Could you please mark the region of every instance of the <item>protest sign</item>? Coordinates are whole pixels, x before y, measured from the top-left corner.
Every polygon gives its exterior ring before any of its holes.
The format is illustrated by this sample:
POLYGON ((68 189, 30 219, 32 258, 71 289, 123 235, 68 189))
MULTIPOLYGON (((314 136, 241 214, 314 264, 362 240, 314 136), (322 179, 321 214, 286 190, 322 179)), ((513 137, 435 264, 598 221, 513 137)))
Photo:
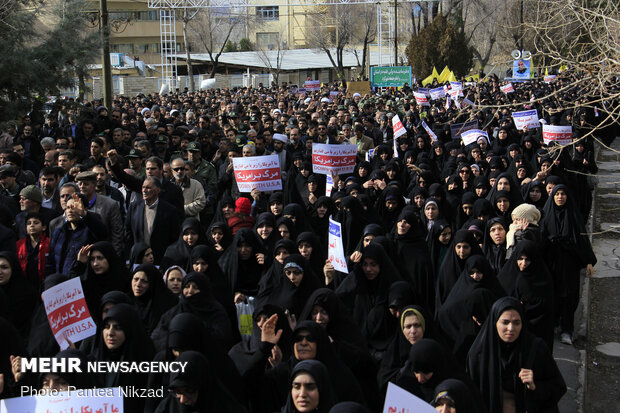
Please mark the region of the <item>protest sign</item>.
POLYGON ((387 389, 383 411, 383 413, 436 413, 435 408, 421 399, 410 393, 398 386, 390 382, 387 389))
POLYGON ((415 92, 413 93, 417 104, 421 106, 430 106, 430 104, 427 97, 424 93, 415 92))
POLYGON ((500 86, 500 90, 505 94, 512 93, 514 92, 514 88, 511 82, 506 85, 500 86))
POLYGON ((372 148, 367 151, 365 155, 365 160, 369 162, 371 162, 370 161, 374 155, 377 148, 372 148))
POLYGON ((353 172, 356 164, 357 146, 348 144, 337 145, 329 144, 322 144, 314 143, 312 146, 312 161, 314 173, 325 174, 327 175, 333 172, 340 174, 353 172))
POLYGON ((531 75, 531 60, 517 59, 519 60, 514 60, 513 65, 513 78, 518 79, 530 79, 531 75))
POLYGON ((407 131, 404 126, 398 115, 396 115, 392 118, 393 130, 393 138, 396 139, 401 136, 406 134, 408 132, 407 131))
POLYGON ((431 99, 434 100, 438 100, 444 97, 445 97, 445 90, 441 87, 433 89, 432 89, 429 91, 431 99))
POLYGON ((548 145, 552 142, 554 142, 560 145, 566 145, 572 143, 572 126, 563 126, 547 125, 543 125, 542 130, 543 137, 544 143, 548 145))
POLYGON ((476 106, 474 105, 476 104, 469 99, 468 98, 464 98, 462 102, 463 104, 468 105, 472 107, 476 106))
POLYGON ((331 98, 334 98, 338 96, 339 92, 337 91, 330 91, 329 93, 331 98))
POLYGON ((411 66, 392 66, 388 67, 371 67, 371 82, 373 87, 403 87, 405 83, 411 84, 412 75, 411 74, 411 66))
POLYGON ((451 135, 452 139, 459 139, 462 133, 466 131, 478 128, 478 122, 475 118, 474 120, 463 123, 459 123, 451 125, 450 126, 451 135))
POLYGON ((480 136, 484 136, 486 139, 488 143, 489 141, 488 132, 477 129, 472 129, 461 133, 461 137, 464 146, 477 142, 477 141, 480 136))
POLYGON ((297 94, 305 94, 306 92, 306 88, 298 88, 297 90, 297 94))
POLYGON ((332 192, 333 186, 333 180, 331 176, 331 174, 327 174, 326 177, 326 182, 325 195, 328 197, 330 197, 332 192))
POLYGON ((422 121, 422 125, 425 130, 433 141, 437 141, 438 139, 436 135, 432 130, 426 123, 425 121, 422 121))
POLYGON ((462 90, 463 88, 463 84, 460 82, 455 82, 451 81, 450 83, 452 91, 453 90, 462 90))
POLYGON ((80 278, 73 278, 44 291, 42 294, 43 301, 50 326, 53 334, 61 349, 66 349, 69 345, 68 340, 74 343, 96 334, 96 326, 89 312, 84 295, 81 283, 80 278))
POLYGON ((545 76, 544 77, 544 83, 548 83, 547 84, 554 82, 557 78, 557 76, 555 75, 547 75, 545 76))
POLYGON ((422 93, 426 96, 429 97, 430 97, 430 88, 425 88, 421 87, 419 88, 418 88, 417 92, 422 93))
POLYGON ((540 125, 537 111, 534 109, 531 110, 518 112, 513 112, 512 115, 515 125, 518 130, 523 130, 526 125, 529 128, 536 128, 540 127, 540 125))
POLYGON ((328 253, 328 258, 336 271, 348 273, 348 270, 344 253, 341 226, 341 224, 335 221, 330 216, 329 221, 328 253))
POLYGON ((123 413, 123 395, 120 388, 92 388, 90 389, 78 389, 62 392, 56 392, 52 391, 52 395, 36 395, 5 399, 0 401, 0 413, 9 413, 13 412, 26 413, 67 413, 71 412, 106 413, 123 413))
POLYGON ((358 81, 352 82, 354 81, 350 82, 347 82, 347 92, 353 95, 354 93, 358 93, 363 97, 367 94, 371 93, 370 85, 370 81, 358 81))
POLYGON ((448 91, 447 92, 450 97, 451 98, 456 101, 458 97, 461 92, 461 90, 455 89, 448 89, 448 91))
POLYGON ((266 156, 240 157, 233 158, 233 163, 234 173, 237 185, 239 191, 248 193, 255 189, 262 191, 282 190, 282 184, 280 166, 278 155, 270 155, 266 156))
POLYGON ((304 85, 305 89, 308 90, 320 90, 321 88, 321 81, 319 80, 307 80, 304 85))

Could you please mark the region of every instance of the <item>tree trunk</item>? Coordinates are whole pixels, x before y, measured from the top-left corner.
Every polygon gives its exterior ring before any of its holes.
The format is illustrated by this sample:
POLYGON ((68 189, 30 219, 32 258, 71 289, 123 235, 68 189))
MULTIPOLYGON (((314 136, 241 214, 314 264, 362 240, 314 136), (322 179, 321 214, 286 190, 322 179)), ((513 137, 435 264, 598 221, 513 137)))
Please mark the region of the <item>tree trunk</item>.
POLYGON ((188 38, 187 28, 188 22, 188 11, 186 7, 183 16, 183 25, 184 45, 186 52, 186 56, 187 72, 189 80, 189 91, 192 92, 195 90, 195 84, 193 76, 193 72, 191 56, 188 38))

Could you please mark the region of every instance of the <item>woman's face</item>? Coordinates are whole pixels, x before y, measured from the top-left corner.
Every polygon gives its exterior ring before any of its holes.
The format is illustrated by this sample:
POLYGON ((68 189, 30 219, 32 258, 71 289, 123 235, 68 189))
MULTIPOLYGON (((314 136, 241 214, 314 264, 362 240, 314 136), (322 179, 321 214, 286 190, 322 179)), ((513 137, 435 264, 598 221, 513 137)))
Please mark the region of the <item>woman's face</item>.
POLYGON ((206 272, 208 268, 208 264, 206 260, 200 257, 193 262, 192 266, 193 270, 197 272, 206 273, 206 272))
POLYGON ((313 336, 309 331, 305 330, 301 330, 295 335, 294 340, 294 355, 297 360, 307 360, 316 358, 317 348, 316 337, 313 336))
POLYGON ((276 251, 275 255, 275 259, 281 264, 284 264, 284 261, 290 254, 287 249, 283 247, 279 247, 276 251))
POLYGON ((183 289, 183 293, 184 297, 188 298, 201 292, 198 286, 195 281, 189 281, 183 289))
POLYGON ((302 271, 296 268, 289 268, 284 271, 285 275, 289 280, 295 287, 299 287, 300 283, 302 282, 303 278, 304 275, 302 271))
POLYGON ((234 206, 230 205, 227 204, 222 207, 222 211, 224 218, 228 219, 227 220, 231 217, 234 212, 234 206))
POLYGON ((253 250, 251 246, 246 242, 240 242, 237 247, 237 251, 241 260, 247 260, 251 258, 253 250))
MULTIPOLYGON (((176 295, 181 294, 182 285, 182 281, 183 277, 181 272, 175 268, 174 270, 170 271, 168 275, 167 282, 167 287, 176 295)), ((193 271, 196 271, 195 266, 193 271)))
POLYGON ((428 220, 436 220, 439 214, 439 211, 437 207, 434 203, 430 203, 426 205, 425 210, 425 215, 428 220))
POLYGON ((509 210, 510 206, 510 202, 508 198, 504 197, 499 197, 496 202, 496 204, 497 208, 500 212, 505 213, 509 210))
POLYGON ((192 247, 196 245, 198 241, 199 237, 199 235, 195 230, 190 228, 190 229, 185 230, 182 237, 183 241, 190 247, 192 247))
POLYGON ((443 154, 443 148, 441 147, 435 147, 435 154, 439 156, 443 154))
POLYGON ((305 258, 309 260, 311 256, 313 250, 312 246, 309 242, 303 241, 299 243, 298 248, 300 254, 305 258))
POLYGON ((211 236, 215 244, 220 244, 224 237, 224 234, 222 230, 218 228, 214 228, 211 232, 211 236))
POLYGON ((462 204, 462 206, 461 206, 463 211, 467 216, 471 216, 471 213, 473 209, 473 204, 462 204))
POLYGON ((138 271, 133 275, 131 284, 132 292, 135 297, 139 297, 146 293, 149 289, 150 283, 146 274, 144 271, 138 271))
POLYGON ((396 210, 398 206, 398 201, 394 200, 395 199, 390 199, 385 202, 386 209, 388 212, 392 212, 396 210))
POLYGON ((374 259, 370 258, 364 258, 362 266, 363 272, 366 278, 371 281, 375 279, 379 275, 380 271, 380 267, 378 263, 374 259))
POLYGON ((109 264, 107 259, 105 257, 100 251, 95 250, 91 252, 89 259, 91 267, 96 275, 103 274, 107 272, 109 268, 109 264))
POLYGON ((273 231, 273 227, 267 224, 261 224, 257 229, 258 234, 263 240, 267 240, 273 231))
POLYGON ((497 190, 499 191, 503 190, 506 191, 510 191, 510 184, 509 180, 505 177, 501 177, 497 182, 497 190))
POLYGON ((553 198, 555 203, 558 207, 562 207, 566 204, 567 200, 567 196, 565 191, 562 189, 558 189, 555 193, 553 198))
POLYGON ((293 402, 297 411, 303 413, 315 411, 319 405, 319 394, 318 387, 313 377, 309 374, 302 372, 295 377, 292 383, 291 394, 293 402))
POLYGON ((496 245, 500 245, 504 243, 506 239, 506 231, 504 227, 500 223, 496 223, 490 228, 489 233, 493 241, 496 245))
POLYGON ((287 226, 283 224, 281 224, 278 228, 278 230, 280 234, 283 239, 290 239, 290 232, 287 226))
POLYGON ((525 179, 527 175, 527 170, 524 168, 519 168, 517 171, 517 177, 520 179, 525 179))
POLYGON ((469 273, 470 276, 474 281, 479 282, 483 279, 484 275, 478 268, 472 268, 469 273))
POLYGON ((440 243, 447 246, 450 242, 451 241, 452 231, 450 227, 446 227, 440 233, 438 238, 440 243))
POLYGON ((324 205, 320 205, 322 206, 317 207, 317 214, 319 218, 324 218, 328 210, 328 208, 324 205))
POLYGON ((419 194, 414 196, 414 202, 417 207, 420 208, 424 205, 425 201, 425 199, 423 195, 422 195, 419 194))
POLYGON ((407 340, 412 344, 424 338, 424 333, 422 324, 417 316, 412 314, 405 317, 403 324, 403 333, 407 340))
POLYGON ((375 235, 369 234, 367 235, 365 235, 363 239, 363 246, 364 248, 368 246, 370 243, 375 237, 375 235))
POLYGON ((316 323, 325 327, 328 325, 329 321, 329 315, 326 309, 319 305, 314 305, 311 314, 311 319, 316 323))
POLYGON ((3 285, 7 284, 10 280, 12 272, 12 269, 9 261, 5 258, 0 258, 0 285, 3 285))
POLYGON ((404 235, 410 230, 411 226, 411 224, 409 224, 407 220, 403 219, 397 223, 397 231, 398 235, 404 235))
POLYGON ((487 192, 487 188, 485 187, 478 187, 474 190, 476 191, 476 195, 480 198, 484 197, 485 196, 487 192))
POLYGON ((117 322, 113 320, 108 320, 105 325, 103 331, 102 329, 102 334, 105 346, 110 350, 115 350, 121 347, 124 343, 126 339, 125 334, 123 330, 117 322))
POLYGON ((360 167, 358 170, 358 175, 361 177, 366 177, 368 174, 368 170, 364 167, 360 167))
POLYGON ((154 264, 154 257, 153 252, 151 248, 147 248, 143 256, 142 263, 143 264, 154 264))
POLYGON ((397 174, 395 170, 391 169, 390 169, 386 171, 386 175, 388 176, 389 180, 393 180, 395 179, 397 174))
POLYGON ((278 216, 282 213, 283 207, 283 203, 277 202, 275 202, 270 205, 270 209, 273 215, 278 216))
POLYGON ((531 260, 524 254, 517 259, 517 264, 520 271, 524 271, 530 266, 531 262, 531 260))
POLYGON ((502 341, 506 343, 512 343, 517 340, 519 336, 522 329, 522 322, 520 314, 515 309, 511 309, 503 312, 500 316, 496 323, 496 328, 499 336, 502 341))
POLYGON ((310 193, 313 193, 317 191, 318 187, 318 186, 316 182, 308 182, 308 189, 310 193))
POLYGON ((460 259, 463 260, 467 259, 471 253, 471 246, 466 242, 460 242, 455 245, 455 252, 460 259))
POLYGON ((537 187, 537 186, 530 189, 529 194, 530 199, 534 202, 538 202, 541 198, 542 197, 542 193, 540 187, 537 187))

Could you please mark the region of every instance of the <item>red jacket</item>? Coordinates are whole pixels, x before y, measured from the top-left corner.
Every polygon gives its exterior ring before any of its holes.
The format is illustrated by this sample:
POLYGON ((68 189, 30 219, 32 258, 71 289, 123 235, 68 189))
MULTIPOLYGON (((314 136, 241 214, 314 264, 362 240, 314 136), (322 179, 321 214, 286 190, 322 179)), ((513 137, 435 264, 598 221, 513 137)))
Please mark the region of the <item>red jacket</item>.
MULTIPOLYGON (((50 244, 50 239, 44 234, 42 234, 39 244, 38 259, 38 273, 40 283, 43 279, 45 274, 46 258, 49 252, 50 244)), ((30 242, 29 236, 17 241, 16 246, 17 254, 20 265, 24 274, 26 274, 28 258, 28 251, 26 242, 30 242)))
POLYGON ((251 216, 247 216, 235 213, 228 219, 228 225, 231 230, 233 237, 239 229, 244 228, 253 228, 256 222, 255 218, 251 216))

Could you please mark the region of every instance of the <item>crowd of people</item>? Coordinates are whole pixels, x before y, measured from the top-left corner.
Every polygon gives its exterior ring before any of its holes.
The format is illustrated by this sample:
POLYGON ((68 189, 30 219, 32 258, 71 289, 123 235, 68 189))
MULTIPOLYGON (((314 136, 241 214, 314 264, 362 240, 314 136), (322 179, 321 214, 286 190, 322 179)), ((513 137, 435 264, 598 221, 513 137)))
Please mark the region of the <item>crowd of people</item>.
POLYGON ((125 412, 379 412, 389 383, 396 384, 444 412, 553 412, 567 388, 552 356, 555 337, 571 345, 582 271, 591 276, 596 260, 585 229, 592 204, 593 175, 597 172, 593 143, 606 130, 597 128, 606 107, 581 106, 582 89, 571 85, 578 75, 566 72, 550 84, 538 80, 514 84, 514 93, 504 94, 496 77, 465 84, 462 98, 430 100, 430 106, 418 106, 409 86, 362 95, 327 85, 321 91, 301 95, 287 85, 115 98, 109 109, 96 102, 68 102, 38 125, 34 114, 7 123, 0 138, 0 320, 0 397, 16 397, 24 383, 42 389, 130 386, 166 390, 164 397, 125 399, 125 412), (79 278, 98 333, 61 351, 48 322, 40 293, 72 278, 79 278), (108 361, 187 361, 188 369, 180 373, 30 374, 19 369, 23 356, 108 361), (239 192, 232 158, 274 154, 279 158, 283 190, 239 192), (357 145, 357 161, 353 174, 331 175, 333 186, 327 187, 326 175, 313 173, 312 144, 357 145), (571 125, 574 143, 563 147, 543 143, 541 127, 517 129, 511 113, 535 108, 541 124, 571 125), (329 218, 340 223, 349 273, 338 272, 327 257, 329 218), (450 126, 474 120, 486 134, 466 146, 450 126), (407 132, 394 141, 393 116, 400 117, 407 132))

